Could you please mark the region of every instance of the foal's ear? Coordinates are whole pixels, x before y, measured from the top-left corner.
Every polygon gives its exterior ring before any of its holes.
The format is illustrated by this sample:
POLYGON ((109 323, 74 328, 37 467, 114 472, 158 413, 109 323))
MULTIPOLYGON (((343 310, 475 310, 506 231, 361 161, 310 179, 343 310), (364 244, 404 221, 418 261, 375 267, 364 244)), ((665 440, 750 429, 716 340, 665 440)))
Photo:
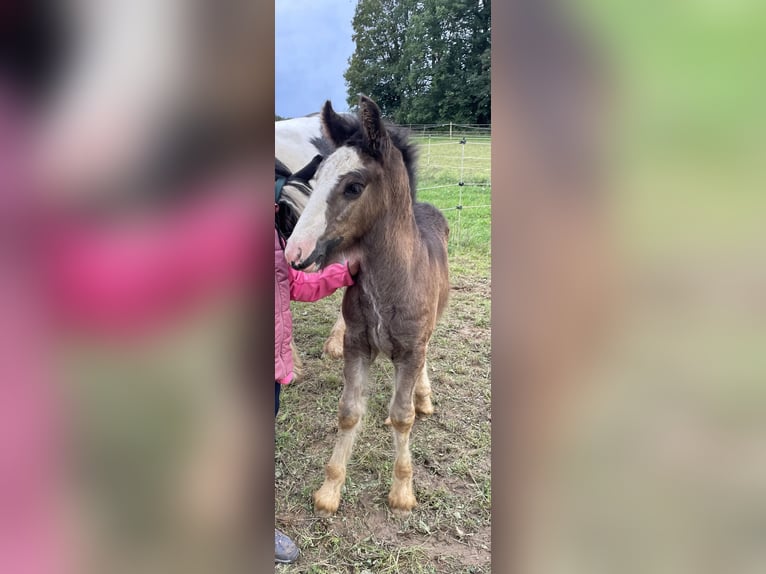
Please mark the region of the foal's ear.
POLYGON ((320 115, 322 128, 324 134, 337 148, 345 143, 356 130, 356 127, 349 118, 342 116, 335 112, 330 101, 331 100, 327 100, 323 107, 320 115))
POLYGON ((382 122, 381 113, 379 108, 375 102, 367 96, 360 94, 359 99, 359 117, 361 124, 364 137, 364 142, 369 151, 374 155, 383 151, 387 145, 389 140, 388 134, 382 122))

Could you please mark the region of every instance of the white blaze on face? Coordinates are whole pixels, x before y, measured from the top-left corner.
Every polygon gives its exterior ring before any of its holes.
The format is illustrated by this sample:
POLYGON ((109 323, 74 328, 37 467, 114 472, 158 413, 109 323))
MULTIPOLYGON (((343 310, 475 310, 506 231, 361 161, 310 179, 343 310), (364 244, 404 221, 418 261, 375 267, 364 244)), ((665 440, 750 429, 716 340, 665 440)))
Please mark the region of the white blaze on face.
MULTIPOLYGON (((293 264, 298 264, 306 259, 314 252, 318 240, 325 232, 327 225, 327 218, 326 213, 330 195, 341 178, 350 172, 362 169, 364 165, 360 156, 355 150, 349 147, 341 147, 325 160, 320 166, 316 176, 316 183, 308 202, 286 246, 285 253, 288 263, 293 264)), ((306 270, 312 270, 316 266, 312 266, 306 270)))

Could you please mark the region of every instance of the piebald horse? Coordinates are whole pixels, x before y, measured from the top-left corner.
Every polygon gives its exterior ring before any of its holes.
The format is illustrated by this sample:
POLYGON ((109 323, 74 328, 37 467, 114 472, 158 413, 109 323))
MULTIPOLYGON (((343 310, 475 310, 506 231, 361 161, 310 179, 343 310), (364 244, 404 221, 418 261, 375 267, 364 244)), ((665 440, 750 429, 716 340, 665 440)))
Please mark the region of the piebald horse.
POLYGON ((322 162, 315 175, 314 189, 285 249, 286 260, 296 269, 315 270, 328 263, 340 250, 352 254, 362 262, 355 284, 347 289, 341 306, 346 325, 343 348, 344 366, 344 385, 338 409, 338 433, 333 453, 325 468, 325 482, 314 495, 315 512, 328 516, 337 510, 353 444, 365 410, 365 396, 370 366, 380 352, 389 357, 395 366, 394 389, 389 411, 395 450, 393 481, 388 498, 390 509, 399 516, 407 516, 417 503, 413 490, 409 438, 416 414, 430 415, 433 411, 426 359, 427 345, 448 300, 449 280, 447 250, 448 224, 440 211, 430 204, 416 202, 411 175, 414 171, 414 146, 402 144, 406 139, 398 128, 384 123, 378 106, 366 96, 360 96, 357 121, 336 113, 328 100, 320 115, 323 132, 337 149, 322 162))
MULTIPOLYGON (((284 238, 288 239, 305 207, 311 193, 314 176, 317 168, 322 159, 334 151, 334 144, 322 134, 319 114, 314 114, 309 116, 289 119, 275 122, 275 202, 278 207, 276 218, 277 229, 284 238)), ((323 353, 335 359, 341 359, 345 324, 342 314, 340 313, 323 348, 323 353)), ((296 373, 300 374, 301 362, 294 346, 293 349, 296 373)))

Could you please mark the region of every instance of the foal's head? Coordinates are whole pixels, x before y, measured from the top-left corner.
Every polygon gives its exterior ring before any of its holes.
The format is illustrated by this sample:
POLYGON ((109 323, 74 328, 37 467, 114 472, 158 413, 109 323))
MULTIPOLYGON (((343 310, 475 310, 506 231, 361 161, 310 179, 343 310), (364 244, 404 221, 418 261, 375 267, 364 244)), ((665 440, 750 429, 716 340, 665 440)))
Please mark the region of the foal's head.
POLYGON ((413 148, 402 140, 401 134, 383 122, 379 108, 371 99, 362 95, 359 101, 358 122, 352 117, 338 115, 327 101, 321 112, 322 128, 326 136, 338 147, 320 166, 316 174, 314 190, 288 243, 285 251, 288 262, 296 269, 309 269, 320 268, 331 260, 334 254, 353 247, 376 223, 396 216, 404 210, 411 211, 414 194, 411 178, 414 157, 413 148))

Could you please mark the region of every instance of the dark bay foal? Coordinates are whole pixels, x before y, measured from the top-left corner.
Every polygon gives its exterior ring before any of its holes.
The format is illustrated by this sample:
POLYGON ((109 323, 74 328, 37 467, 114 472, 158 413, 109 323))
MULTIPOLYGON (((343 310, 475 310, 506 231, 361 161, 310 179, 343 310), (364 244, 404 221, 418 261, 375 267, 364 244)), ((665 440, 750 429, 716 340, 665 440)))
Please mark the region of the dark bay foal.
POLYGON ((413 186, 414 146, 402 145, 403 135, 396 128, 382 121, 380 110, 371 99, 360 95, 358 119, 336 114, 328 100, 321 113, 322 129, 338 148, 320 165, 311 197, 286 247, 286 257, 293 268, 316 270, 344 253, 362 262, 355 285, 347 289, 342 306, 346 327, 344 342, 344 385, 338 411, 338 434, 331 458, 325 468, 325 482, 314 495, 315 512, 327 516, 337 511, 348 460, 365 410, 366 390, 370 366, 380 352, 389 357, 395 366, 394 387, 388 418, 393 431, 395 452, 393 482, 388 498, 391 511, 405 516, 418 504, 413 493, 409 437, 416 413, 430 415, 433 411, 426 361, 427 346, 438 319, 447 303, 449 288, 447 253, 448 224, 440 211, 430 204, 416 202, 413 186))

